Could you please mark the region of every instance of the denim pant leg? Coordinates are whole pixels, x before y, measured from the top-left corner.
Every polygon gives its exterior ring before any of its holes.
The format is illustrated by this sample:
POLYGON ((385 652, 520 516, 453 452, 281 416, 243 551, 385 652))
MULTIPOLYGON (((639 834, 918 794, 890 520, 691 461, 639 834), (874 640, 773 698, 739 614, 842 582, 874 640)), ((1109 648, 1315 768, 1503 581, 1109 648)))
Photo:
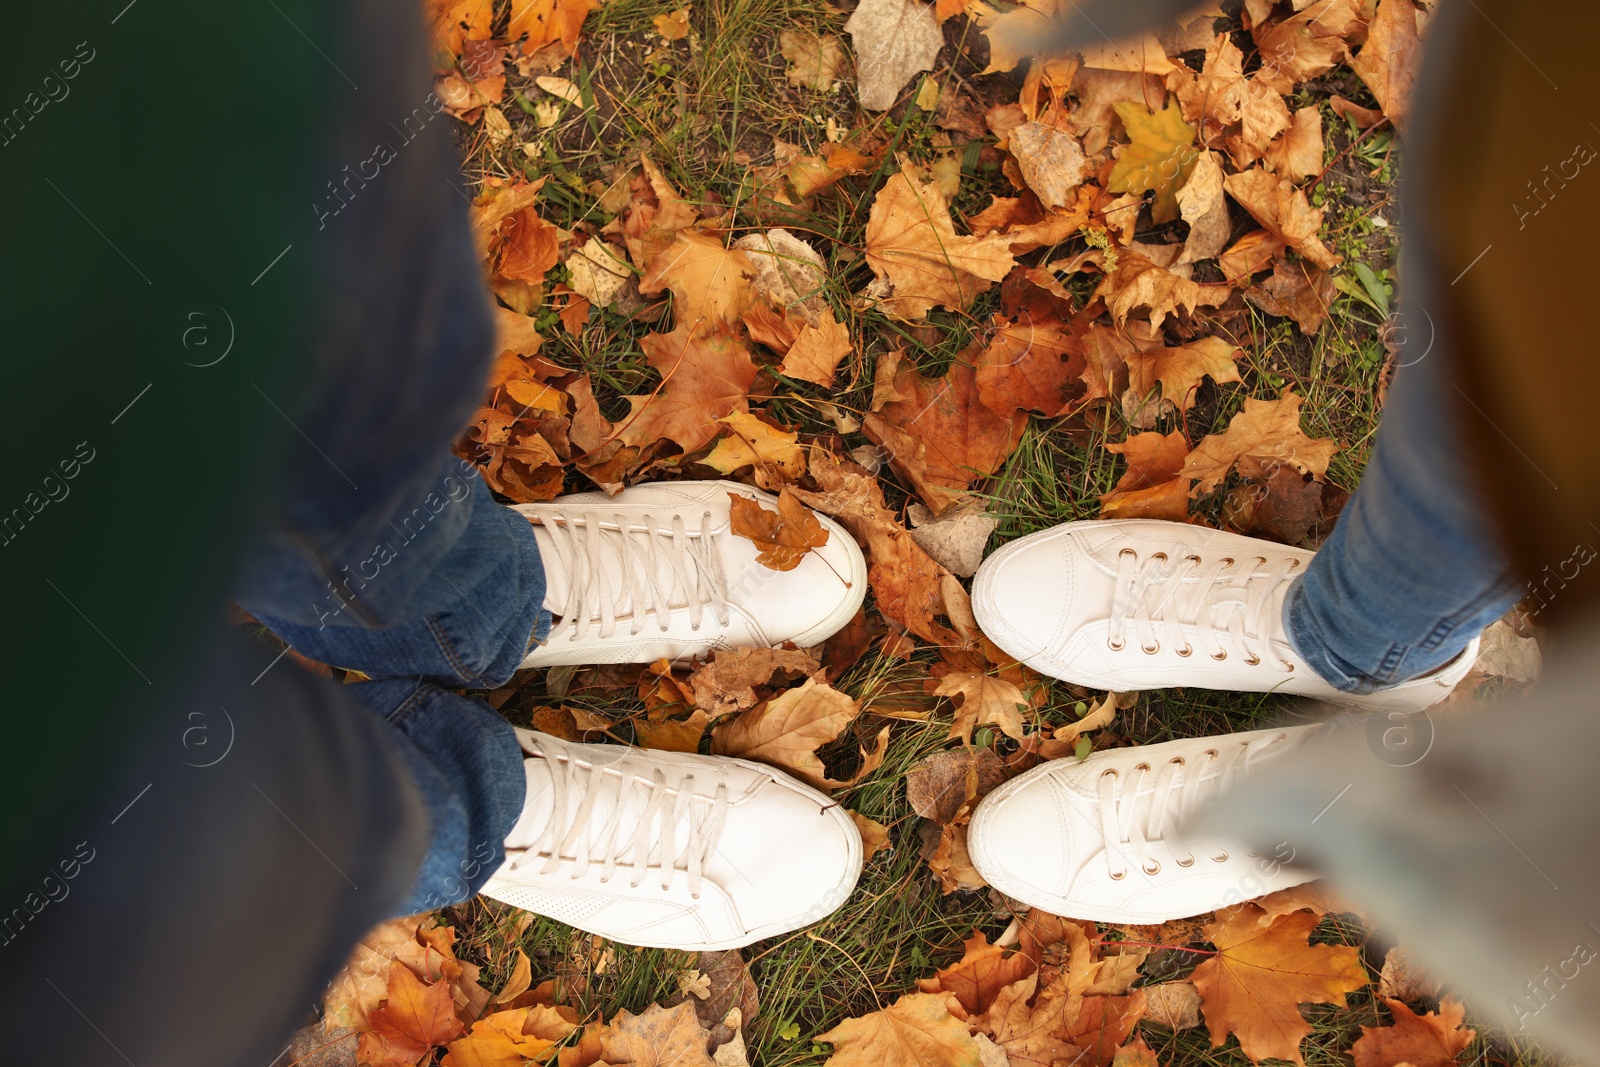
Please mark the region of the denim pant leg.
POLYGON ((1294 649, 1330 684, 1350 693, 1368 693, 1427 673, 1454 659, 1481 630, 1513 606, 1524 595, 1499 546, 1486 509, 1473 488, 1451 390, 1450 364, 1441 352, 1400 370, 1386 405, 1373 454, 1358 489, 1339 518, 1333 532, 1286 598, 1283 618, 1294 649))
POLYGON ((480 479, 458 461, 445 460, 443 477, 435 468, 417 479, 414 495, 422 504, 403 521, 369 532, 370 549, 358 561, 333 560, 330 567, 314 567, 296 546, 268 544, 253 562, 239 602, 293 648, 314 659, 363 672, 372 680, 349 685, 348 691, 412 742, 402 747, 433 819, 433 841, 413 889, 398 914, 428 910, 470 898, 503 860, 503 840, 522 811, 525 783, 520 749, 510 725, 482 701, 452 691, 463 687, 490 688, 504 683, 518 667, 532 639, 547 632, 550 618, 543 608, 545 578, 530 525, 520 515, 495 503, 480 479), (323 580, 321 572, 332 569, 338 580, 323 580))

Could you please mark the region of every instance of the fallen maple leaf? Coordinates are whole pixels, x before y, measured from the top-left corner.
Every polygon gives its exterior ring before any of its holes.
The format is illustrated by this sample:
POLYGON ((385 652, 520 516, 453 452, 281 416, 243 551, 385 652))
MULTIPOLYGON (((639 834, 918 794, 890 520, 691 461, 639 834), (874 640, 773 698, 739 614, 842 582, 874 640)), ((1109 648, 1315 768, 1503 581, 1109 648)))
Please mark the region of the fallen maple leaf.
POLYGON ((883 112, 893 106, 901 90, 916 73, 931 69, 944 43, 932 6, 913 0, 863 0, 843 27, 851 36, 856 62, 858 100, 863 108, 883 112))
POLYGON ((779 367, 779 372, 787 376, 825 386, 832 386, 839 362, 854 351, 848 328, 837 321, 831 310, 824 310, 816 325, 802 325, 779 367))
POLYGON ((1195 402, 1197 388, 1202 378, 1207 377, 1218 383, 1242 381, 1234 362, 1244 354, 1238 347, 1220 337, 1210 336, 1176 347, 1129 353, 1124 359, 1128 368, 1130 388, 1142 397, 1148 395, 1159 381, 1162 397, 1171 401, 1181 411, 1188 411, 1195 402))
POLYGON ((700 333, 680 324, 671 334, 648 334, 639 341, 649 363, 662 374, 663 384, 655 394, 627 397, 633 408, 618 437, 626 444, 644 448, 663 438, 674 441, 688 453, 707 445, 718 430, 717 420, 736 411, 747 411, 747 393, 758 371, 745 344, 726 327, 700 333))
POLYGON ((1173 221, 1179 217, 1176 195, 1188 179, 1201 153, 1194 143, 1196 129, 1184 121, 1180 107, 1174 102, 1154 112, 1138 104, 1117 101, 1113 106, 1127 129, 1130 140, 1121 150, 1106 187, 1108 192, 1119 193, 1153 192, 1152 219, 1156 224, 1173 221))
POLYGON ((1034 319, 1009 322, 997 318, 995 330, 974 363, 979 398, 993 413, 1008 418, 1021 408, 1034 411, 1051 418, 1070 411, 1074 394, 1082 393, 1083 345, 1064 323, 1053 319, 1034 319))
POLYGON ((791 84, 827 92, 838 77, 845 58, 839 39, 830 34, 820 34, 803 30, 784 30, 778 35, 781 54, 790 65, 785 74, 791 84))
POLYGON ((728 722, 713 728, 712 752, 716 754, 748 758, 776 765, 823 789, 827 782, 825 769, 815 753, 816 748, 834 739, 860 712, 859 701, 811 677, 803 685, 789 690, 728 722))
POLYGON ((1147 308, 1151 327, 1159 327, 1167 315, 1180 311, 1191 314, 1197 306, 1214 306, 1224 303, 1232 293, 1229 285, 1197 283, 1158 265, 1136 252, 1124 249, 1118 253, 1117 267, 1103 278, 1094 295, 1103 297, 1117 324, 1122 325, 1135 310, 1147 308))
POLYGON ((464 1027, 457 1016, 450 983, 441 981, 426 986, 405 966, 394 966, 389 971, 386 1001, 368 1015, 371 1029, 360 1033, 358 1054, 362 1063, 374 1067, 410 1067, 437 1046, 445 1044, 462 1033, 464 1027))
POLYGON ((903 167, 888 179, 873 200, 866 231, 866 258, 885 291, 878 295, 883 309, 901 318, 920 321, 936 303, 954 311, 963 311, 972 299, 1005 277, 1015 263, 1006 238, 992 234, 983 238, 956 235, 945 199, 934 184, 922 182, 903 167))
POLYGON ((426 0, 424 14, 429 29, 430 39, 435 50, 445 52, 452 58, 460 55, 466 39, 485 40, 492 36, 493 0, 426 0))
POLYGON ((1010 132, 1006 146, 1027 185, 1046 208, 1062 207, 1073 203, 1075 190, 1092 171, 1079 140, 1065 129, 1037 121, 1024 123, 1010 132))
POLYGON ((514 42, 526 34, 525 50, 530 52, 550 42, 559 42, 564 53, 570 57, 575 53, 583 22, 594 5, 594 0, 512 0, 507 41, 514 42))
POLYGON ((1275 139, 1268 147, 1262 158, 1266 166, 1281 177, 1295 183, 1321 171, 1323 166, 1323 131, 1320 111, 1313 105, 1294 112, 1289 129, 1275 139))
POLYGON ((793 570, 810 550, 826 545, 829 534, 813 513, 796 499, 786 486, 778 496, 778 511, 769 511, 750 498, 730 492, 731 511, 730 528, 733 533, 751 540, 759 549, 758 562, 771 569, 781 571, 793 570))
POLYGON ((961 739, 964 744, 970 744, 972 731, 977 725, 992 724, 997 726, 1008 736, 1020 740, 1024 735, 1023 713, 1029 705, 1027 699, 1018 687, 1006 680, 984 673, 966 670, 952 670, 945 674, 933 691, 936 696, 961 697, 948 737, 961 739))
POLYGON ((1329 272, 1311 267, 1303 262, 1292 263, 1280 259, 1274 263, 1273 274, 1245 293, 1246 300, 1269 314, 1292 318, 1307 336, 1316 333, 1328 316, 1337 292, 1334 280, 1329 272))
POLYGON ((810 677, 820 669, 818 661, 804 651, 768 648, 716 649, 710 662, 696 669, 689 679, 696 706, 713 715, 720 716, 754 706, 759 700, 754 687, 768 685, 778 672, 788 672, 810 677))
POLYGON ((1180 475, 1189 451, 1183 433, 1162 434, 1150 432, 1136 435, 1121 443, 1107 443, 1106 450, 1124 455, 1128 465, 1112 492, 1102 496, 1100 518, 1146 518, 1182 521, 1186 520, 1190 480, 1180 475))
POLYGON ((686 1001, 670 1008, 652 1004, 637 1016, 621 1009, 608 1024, 595 1028, 604 1062, 612 1067, 715 1067, 706 1049, 708 1034, 698 1021, 693 1006, 686 1001))
POLYGON ((1220 1046, 1231 1033, 1238 1038, 1242 1051, 1254 1062, 1273 1057, 1303 1065, 1299 1044, 1313 1029, 1297 1009, 1300 1003, 1345 1004, 1345 995, 1370 983, 1356 947, 1308 944, 1308 937, 1320 919, 1309 911, 1296 911, 1263 928, 1258 923, 1260 911, 1248 903, 1223 914, 1205 928, 1205 936, 1218 948, 1218 954, 1202 962, 1190 976, 1202 999, 1202 1011, 1215 1048, 1220 1046))
POLYGON ((684 7, 665 14, 655 16, 652 20, 652 24, 664 40, 669 41, 683 40, 689 35, 691 28, 689 20, 691 5, 685 5, 684 7))
POLYGON ((1211 144, 1222 138, 1236 167, 1245 167, 1259 159, 1273 139, 1291 126, 1291 115, 1282 95, 1256 78, 1246 77, 1243 71, 1243 54, 1226 34, 1217 34, 1207 49, 1202 72, 1177 89, 1177 95, 1186 116, 1201 123, 1202 139, 1211 144))
POLYGON ((1476 1037, 1476 1030, 1463 1027, 1465 1013, 1463 1003, 1446 996, 1440 1003, 1438 1011, 1419 1016, 1399 999, 1385 999, 1393 1018, 1393 1025, 1386 1027, 1362 1026, 1362 1037, 1349 1049, 1357 1067, 1454 1067, 1458 1056, 1476 1037))
POLYGON ((978 1047, 964 1024, 949 1013, 945 995, 918 993, 901 996, 892 1007, 844 1021, 815 1039, 835 1045, 834 1053, 826 1062, 826 1067, 980 1067, 978 1047))
POLYGON ((1421 53, 1417 22, 1418 12, 1411 0, 1378 0, 1376 13, 1369 26, 1367 41, 1349 65, 1372 91, 1385 115, 1404 133, 1410 100, 1420 67, 1421 53))
POLYGON ((1323 244, 1317 235, 1323 222, 1324 209, 1311 207, 1304 193, 1287 180, 1259 168, 1229 175, 1223 180, 1226 191, 1265 228, 1297 251, 1307 260, 1319 267, 1329 269, 1343 261, 1323 244))
POLYGON ((442 1067, 522 1067, 531 1059, 543 1059, 548 1051, 577 1028, 552 1009, 541 1005, 497 1012, 476 1021, 466 1037, 450 1042, 448 1051, 442 1061, 442 1067), (531 1023, 533 1033, 525 1029, 531 1023))
POLYGON ((848 812, 862 836, 864 848, 863 861, 870 862, 873 856, 879 851, 892 849, 887 827, 855 811, 848 812))
POLYGON ((1021 980, 1034 972, 1036 964, 1024 954, 1012 952, 990 943, 981 931, 976 931, 963 944, 965 952, 959 961, 936 972, 934 978, 917 980, 918 989, 925 993, 947 993, 955 996, 969 1015, 980 1015, 988 1011, 1003 988, 1021 980))
POLYGON ((1054 991, 1038 991, 1039 975, 1030 974, 1000 990, 985 1015, 974 1021, 976 1027, 992 1036, 1005 1052, 1011 1067, 1056 1067, 1061 1064, 1073 1064, 1082 1056, 1082 1050, 1068 1042, 1062 1034, 1069 1018, 1080 1009, 1081 998, 1073 998, 1054 991))
POLYGON ((1349 57, 1346 37, 1359 32, 1365 25, 1359 0, 1318 0, 1287 18, 1256 27, 1255 37, 1262 61, 1255 78, 1281 94, 1291 94, 1299 82, 1325 73, 1349 57))
POLYGON ((692 230, 681 230, 652 258, 639 284, 641 294, 649 296, 669 288, 673 294, 675 322, 699 330, 708 324, 735 323, 754 299, 749 277, 756 271, 749 256, 741 249, 725 247, 715 236, 692 230))
POLYGON ((953 362, 942 377, 926 378, 895 350, 880 356, 872 412, 863 420, 867 437, 887 450, 897 470, 907 478, 930 509, 937 515, 956 503, 975 478, 995 472, 1016 447, 1028 417, 1015 409, 1002 415, 983 403, 979 396, 975 368, 961 361, 953 362))
POLYGON ((715 448, 700 462, 724 474, 755 464, 766 464, 780 474, 785 481, 791 481, 803 474, 805 467, 804 453, 798 443, 798 434, 775 427, 747 412, 735 412, 718 420, 730 427, 731 433, 719 440, 715 448))
POLYGON ((1300 430, 1300 410, 1303 399, 1292 392, 1279 400, 1273 401, 1246 398, 1242 411, 1233 417, 1226 432, 1206 436, 1187 458, 1180 474, 1197 481, 1190 495, 1201 495, 1211 492, 1243 456, 1257 457, 1270 463, 1287 464, 1320 480, 1324 477, 1329 461, 1339 446, 1333 439, 1311 439, 1300 430))

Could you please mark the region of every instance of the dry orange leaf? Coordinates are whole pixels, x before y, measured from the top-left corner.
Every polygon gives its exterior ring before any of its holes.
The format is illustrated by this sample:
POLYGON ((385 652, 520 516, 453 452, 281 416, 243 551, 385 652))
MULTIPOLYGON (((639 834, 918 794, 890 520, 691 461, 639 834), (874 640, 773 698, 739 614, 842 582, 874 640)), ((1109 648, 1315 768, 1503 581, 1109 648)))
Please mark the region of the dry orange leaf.
POLYGON ((944 994, 919 993, 902 996, 889 1008, 847 1020, 815 1039, 835 1045, 835 1053, 826 1061, 826 1067, 980 1067, 979 1050, 966 1025, 950 1014, 944 994))
POLYGON ((1128 369, 1130 387, 1141 397, 1148 396, 1159 381, 1162 397, 1173 402, 1183 412, 1193 407, 1201 378, 1208 377, 1218 383, 1241 381, 1235 362, 1244 353, 1234 345, 1220 337, 1211 335, 1178 347, 1128 353, 1124 358, 1128 369))
POLYGON ((1256 40, 1262 63, 1255 78, 1281 94, 1289 95, 1299 82, 1325 73, 1349 57, 1347 38, 1364 28, 1361 0, 1318 0, 1288 18, 1257 29, 1256 40))
POLYGON ((655 16, 652 20, 652 24, 665 41, 680 41, 688 36, 691 29, 689 19, 691 4, 665 14, 655 16))
POLYGON ((1221 1045, 1231 1033, 1238 1038, 1242 1051, 1254 1062, 1273 1057, 1303 1065, 1299 1044, 1313 1029, 1296 1007, 1303 1003, 1345 1004, 1345 995, 1370 983, 1357 947, 1308 944, 1308 936, 1320 920, 1309 911, 1296 911, 1263 928, 1259 924, 1260 910, 1247 903, 1223 914, 1205 928, 1205 934, 1219 952, 1196 967, 1191 978, 1202 998, 1202 1011, 1215 1048, 1221 1045))
POLYGON ((730 528, 733 533, 751 540, 759 549, 758 562, 771 569, 781 571, 793 570, 807 553, 826 544, 829 534, 813 513, 796 499, 786 486, 778 496, 778 511, 768 511, 757 502, 740 494, 730 493, 731 511, 730 528))
POLYGON ((805 458, 796 433, 779 429, 747 412, 735 412, 717 421, 727 425, 731 430, 701 462, 725 475, 747 466, 764 465, 787 481, 800 477, 805 471, 805 458))
POLYGON ((942 377, 928 379, 895 351, 879 356, 873 411, 864 419, 865 434, 888 451, 893 464, 910 481, 930 510, 940 514, 959 499, 975 478, 997 471, 1018 443, 1028 416, 1015 410, 1002 416, 979 399, 975 369, 966 363, 956 360, 942 377))
POLYGON ((950 738, 960 738, 964 744, 970 744, 973 729, 978 725, 991 724, 998 726, 1007 736, 1020 740, 1024 733, 1023 713, 1028 706, 1028 700, 1017 686, 1001 678, 977 671, 955 669, 945 674, 934 690, 935 695, 961 698, 949 734, 950 738))
POLYGON ((1224 179, 1225 190, 1260 224, 1319 268, 1330 269, 1342 262, 1342 258, 1327 248, 1317 236, 1323 220, 1323 209, 1311 207, 1304 193, 1287 180, 1257 167, 1240 173, 1227 175, 1224 179))
POLYGON ((779 368, 780 373, 790 377, 824 386, 832 386, 838 364, 853 351, 848 327, 838 322, 831 309, 823 312, 817 325, 804 324, 800 327, 779 368))
POLYGON ((964 942, 964 955, 959 961, 938 971, 932 979, 919 979, 917 985, 922 992, 931 993, 943 992, 955 996, 969 1015, 979 1015, 987 1012, 1003 988, 1024 979, 1035 971, 1035 963, 1025 955, 990 944, 982 932, 975 930, 972 936, 964 942))
POLYGON ((1197 479, 1191 495, 1201 495, 1211 492, 1243 456, 1256 457, 1267 463, 1287 464, 1320 480, 1324 477, 1331 457, 1340 446, 1333 439, 1311 439, 1300 430, 1300 409, 1304 399, 1290 392, 1281 400, 1271 401, 1250 398, 1245 400, 1243 410, 1232 418, 1226 431, 1206 436, 1187 458, 1181 471, 1182 477, 1197 479))
POLYGON ((713 729, 712 752, 718 754, 752 759, 778 766, 823 789, 827 781, 825 769, 815 753, 816 748, 834 739, 861 712, 858 701, 811 677, 805 683, 713 729))
POLYGON ((720 649, 714 652, 712 661, 696 669, 689 679, 696 705, 707 712, 719 716, 754 706, 759 701, 754 687, 768 685, 777 673, 786 672, 809 676, 819 671, 822 665, 805 651, 773 648, 749 648, 745 649, 720 649))
POLYGON ((530 1059, 541 1059, 562 1038, 577 1028, 573 1024, 565 1022, 548 1007, 538 1006, 497 1012, 475 1022, 467 1036, 452 1042, 442 1061, 442 1067, 522 1067, 530 1059), (524 1025, 535 1010, 548 1013, 564 1025, 565 1033, 555 1031, 559 1036, 539 1036, 524 1032, 524 1025))
POLYGON ((493 0, 426 0, 424 14, 430 33, 430 39, 435 50, 446 52, 453 58, 461 55, 464 39, 485 40, 492 36, 493 0))
POLYGON ((594 5, 593 0, 512 0, 510 24, 506 40, 513 43, 526 34, 525 51, 530 52, 551 42, 559 42, 565 54, 570 57, 575 53, 583 22, 594 5))
POLYGON ((706 325, 736 322, 754 299, 750 279, 755 269, 749 257, 743 250, 725 247, 719 238, 693 230, 681 230, 651 259, 639 285, 642 295, 653 295, 665 288, 673 292, 675 322, 698 330, 706 325))
POLYGON ((863 861, 868 863, 877 852, 892 849, 887 827, 855 811, 848 812, 862 836, 864 848, 863 861))
POLYGON ((1082 392, 1081 375, 1085 363, 1081 343, 1060 320, 1040 319, 1006 323, 1002 319, 975 363, 977 391, 983 404, 998 415, 1009 418, 1019 409, 1029 409, 1051 418, 1070 410, 1074 393, 1082 392))
POLYGON ((626 444, 647 447, 663 437, 676 443, 688 453, 707 445, 720 427, 717 420, 736 411, 748 411, 746 397, 757 372, 746 345, 729 329, 719 328, 701 334, 682 325, 669 334, 649 334, 639 342, 651 366, 662 374, 663 386, 653 395, 627 397, 633 408, 618 437, 626 444))
POLYGON ((1116 269, 1104 277, 1094 294, 1104 299, 1118 325, 1123 325, 1132 312, 1142 308, 1147 309, 1151 327, 1159 327, 1167 315, 1181 311, 1191 314, 1197 306, 1216 306, 1226 301, 1232 289, 1227 285, 1198 283, 1159 266, 1138 253, 1123 249, 1118 254, 1116 269))
POLYGON ((369 1015, 370 1030, 362 1032, 359 1039, 359 1056, 362 1063, 375 1067, 410 1067, 437 1046, 445 1044, 462 1033, 463 1027, 456 1014, 451 984, 443 980, 426 986, 406 966, 394 966, 389 970, 387 1000, 369 1015))
POLYGON ((1081 999, 1050 990, 1038 991, 1039 975, 1031 974, 999 990, 987 1013, 974 1024, 988 1034, 1004 1049, 1011 1067, 1056 1067, 1060 1064, 1073 1064, 1081 1057, 1081 1050, 1066 1040, 1062 1034, 1070 1016, 1078 1010, 1081 999))
POLYGON ((1411 94, 1417 78, 1421 57, 1420 41, 1417 25, 1418 10, 1410 0, 1378 0, 1376 13, 1369 27, 1367 41, 1350 65, 1372 91, 1385 115, 1403 132, 1405 128, 1411 94))
POLYGON ((706 1050, 708 1032, 699 1024, 692 1004, 686 1001, 670 1008, 653 1005, 637 1016, 621 1009, 608 1025, 595 1027, 605 1065, 616 1067, 714 1067, 714 1062, 706 1050))
POLYGON ((1446 996, 1440 1003, 1439 1011, 1419 1016, 1400 1000, 1386 998, 1385 1002, 1393 1017, 1393 1025, 1386 1027, 1362 1027, 1362 1037, 1349 1049, 1357 1067, 1398 1067, 1404 1063, 1415 1067, 1455 1067, 1457 1056, 1476 1038, 1476 1030, 1463 1027, 1465 1013, 1463 1003, 1446 996))
POLYGON ((1246 77, 1243 72, 1243 54, 1227 35, 1218 34, 1207 49, 1202 72, 1178 88, 1177 95, 1187 118, 1201 123, 1201 140, 1213 144, 1222 136, 1236 167, 1247 166, 1259 159, 1273 139, 1291 126, 1291 115, 1282 95, 1256 78, 1246 77))
POLYGON ((868 291, 887 313, 910 320, 922 320, 935 304, 960 312, 977 296, 1005 277, 1015 263, 1006 238, 994 234, 981 238, 956 235, 945 199, 934 184, 922 182, 905 169, 888 179, 874 198, 866 230, 866 258, 878 280, 868 291))
POLYGON ((1100 518, 1146 518, 1182 521, 1186 520, 1190 480, 1179 475, 1190 450, 1182 433, 1161 434, 1149 432, 1136 435, 1121 443, 1108 443, 1106 449, 1124 456, 1128 465, 1111 493, 1102 496, 1100 518))

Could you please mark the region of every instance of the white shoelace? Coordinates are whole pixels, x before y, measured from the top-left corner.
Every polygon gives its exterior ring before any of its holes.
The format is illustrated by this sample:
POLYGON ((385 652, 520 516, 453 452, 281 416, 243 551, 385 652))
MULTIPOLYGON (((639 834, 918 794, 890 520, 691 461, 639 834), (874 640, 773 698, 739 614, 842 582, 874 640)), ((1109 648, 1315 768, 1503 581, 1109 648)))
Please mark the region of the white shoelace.
POLYGON ((609 882, 619 865, 632 871, 629 886, 638 887, 650 870, 659 872, 661 889, 668 890, 678 870, 685 871, 691 896, 698 899, 705 865, 724 827, 728 809, 727 785, 719 782, 711 797, 695 793, 693 773, 671 780, 657 767, 648 779, 628 769, 597 767, 576 759, 567 750, 534 737, 524 740, 549 768, 553 787, 553 809, 543 833, 508 866, 513 872, 537 858, 545 859, 539 873, 547 876, 568 865, 571 879, 582 878, 592 864, 602 864, 601 883, 609 882), (638 799, 637 819, 630 835, 621 833, 628 800, 638 799), (596 809, 604 810, 603 798, 611 801, 609 817, 597 818, 596 809), (677 843, 680 831, 686 836, 681 850, 677 843))
POLYGON ((670 530, 661 529, 651 515, 638 519, 613 514, 610 527, 599 515, 551 516, 543 520, 568 581, 566 603, 558 613, 560 621, 547 639, 552 643, 562 634, 572 641, 585 636, 596 620, 601 639, 613 635, 619 617, 631 617, 630 636, 642 632, 648 612, 653 610, 661 632, 669 628, 675 590, 690 613, 691 630, 699 630, 705 608, 710 607, 722 626, 730 622, 728 587, 713 534, 708 531, 711 515, 705 512, 698 531, 688 531, 681 515, 672 515, 670 530), (663 562, 670 577, 663 586, 663 562), (620 584, 615 579, 620 561, 620 584))
POLYGON ((1125 547, 1119 555, 1116 587, 1109 618, 1108 645, 1118 652, 1126 645, 1130 623, 1141 649, 1152 655, 1161 650, 1157 625, 1180 656, 1193 654, 1189 633, 1213 659, 1226 660, 1230 648, 1240 652, 1251 667, 1270 659, 1286 673, 1294 670, 1294 664, 1269 647, 1271 635, 1277 631, 1276 620, 1269 618, 1277 590, 1301 564, 1297 559, 1283 558, 1268 566, 1265 557, 1253 557, 1246 566, 1227 556, 1206 562, 1193 553, 1173 562, 1160 551, 1142 559, 1137 551, 1125 547))
MULTIPOLYGON (((1191 867, 1197 858, 1177 829, 1189 813, 1213 797, 1264 753, 1288 739, 1288 734, 1274 734, 1243 743, 1222 743, 1220 748, 1207 749, 1196 766, 1183 757, 1174 757, 1155 770, 1147 763, 1138 763, 1130 773, 1108 768, 1097 777, 1100 820, 1108 872, 1114 881, 1126 876, 1130 857, 1148 876, 1160 873, 1161 865, 1151 854, 1152 845, 1164 843, 1177 858, 1178 867, 1191 867)), ((1226 851, 1208 858, 1221 863, 1229 858, 1226 851)))

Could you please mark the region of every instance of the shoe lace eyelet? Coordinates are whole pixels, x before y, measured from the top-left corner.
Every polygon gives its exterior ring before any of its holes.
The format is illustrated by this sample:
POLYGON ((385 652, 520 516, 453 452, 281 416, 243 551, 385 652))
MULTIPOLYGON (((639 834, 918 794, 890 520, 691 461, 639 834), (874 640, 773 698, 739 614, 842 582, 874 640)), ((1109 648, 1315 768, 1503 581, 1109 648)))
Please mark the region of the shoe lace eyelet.
POLYGON ((1228 655, 1226 650, 1222 650, 1212 654, 1211 658, 1218 661, 1222 661, 1227 659, 1228 655))
POLYGON ((1177 756, 1179 757, 1174 757, 1168 762, 1181 767, 1186 765, 1185 757, 1177 756))
POLYGON ((1141 651, 1148 655, 1153 655, 1159 652, 1161 647, 1159 641, 1158 641, 1149 646, 1141 645, 1141 651))
POLYGON ((1189 656, 1194 652, 1192 646, 1186 644, 1180 648, 1174 649, 1174 651, 1178 656, 1187 658, 1189 656))
POLYGON ((1178 860, 1176 861, 1178 866, 1184 868, 1188 868, 1192 866, 1196 860, 1191 856, 1186 859, 1178 860))
POLYGON ((1169 559, 1168 555, 1164 552, 1157 552, 1152 555, 1152 559, 1157 560, 1164 563, 1168 561, 1169 559))
POLYGON ((1131 548, 1125 547, 1119 551, 1119 558, 1126 555, 1133 555, 1137 557, 1137 551, 1131 548))
POLYGON ((1248 666, 1254 666, 1258 665, 1262 662, 1260 658, 1253 655, 1244 660, 1248 666))
POLYGON ((1288 672, 1292 672, 1296 669, 1294 663, 1285 659, 1281 659, 1288 672))
POLYGON ((1122 881, 1126 876, 1127 872, 1125 870, 1120 872, 1111 872, 1109 876, 1114 881, 1122 881))
POLYGON ((1141 762, 1136 764, 1134 768, 1136 770, 1141 770, 1149 773, 1152 769, 1149 763, 1141 762))
POLYGON ((1265 567, 1268 563, 1267 557, 1262 556, 1257 556, 1253 558, 1256 560, 1258 566, 1265 567))
POLYGON ((1100 777, 1102 779, 1108 776, 1115 777, 1119 777, 1118 771, 1113 768, 1109 768, 1101 772, 1100 777))
POLYGON ((1115 652, 1121 652, 1126 646, 1126 640, 1114 643, 1109 639, 1107 639, 1106 644, 1109 649, 1115 652))
POLYGON ((1220 856, 1215 856, 1211 857, 1213 861, 1219 863, 1226 862, 1229 858, 1229 854, 1225 849, 1220 856))
POLYGON ((1226 569, 1235 565, 1235 560, 1231 557, 1222 557, 1221 562, 1226 569))
POLYGON ((1213 748, 1207 748, 1202 754, 1212 757, 1214 759, 1219 757, 1220 755, 1219 751, 1213 748))
POLYGON ((1142 867, 1143 872, 1147 875, 1152 876, 1159 874, 1161 870, 1161 865, 1159 861, 1152 861, 1151 865, 1142 867))

